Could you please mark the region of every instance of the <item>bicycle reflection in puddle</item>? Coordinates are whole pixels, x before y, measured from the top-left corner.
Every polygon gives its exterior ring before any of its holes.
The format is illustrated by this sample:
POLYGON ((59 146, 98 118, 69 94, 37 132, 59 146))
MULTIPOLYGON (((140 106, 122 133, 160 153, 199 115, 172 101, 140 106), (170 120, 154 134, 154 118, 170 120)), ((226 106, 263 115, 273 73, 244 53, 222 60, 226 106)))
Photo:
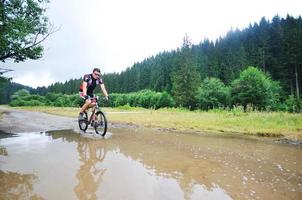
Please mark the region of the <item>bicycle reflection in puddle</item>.
POLYGON ((96 193, 99 188, 102 181, 102 178, 106 171, 106 169, 101 166, 105 158, 107 153, 106 148, 106 141, 94 140, 90 140, 84 137, 80 139, 77 145, 77 149, 79 157, 79 159, 82 164, 77 172, 76 176, 78 180, 78 184, 74 187, 74 191, 79 199, 97 199, 96 193))

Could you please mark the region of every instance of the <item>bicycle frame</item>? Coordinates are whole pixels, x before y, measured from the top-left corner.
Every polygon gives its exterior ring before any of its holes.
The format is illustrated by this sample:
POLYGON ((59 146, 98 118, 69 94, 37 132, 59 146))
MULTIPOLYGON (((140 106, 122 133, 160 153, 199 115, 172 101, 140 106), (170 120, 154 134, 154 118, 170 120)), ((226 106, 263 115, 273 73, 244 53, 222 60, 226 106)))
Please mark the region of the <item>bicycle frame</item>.
POLYGON ((98 100, 99 99, 95 98, 96 99, 96 103, 92 108, 93 110, 91 115, 90 116, 89 121, 88 119, 88 124, 90 124, 94 115, 95 114, 98 109, 99 111, 98 100))
POLYGON ((98 95, 93 102, 92 106, 89 106, 89 108, 85 110, 85 116, 86 116, 84 120, 80 120, 80 118, 78 122, 79 124, 79 128, 83 131, 85 132, 87 130, 88 126, 89 125, 93 126, 95 130, 96 133, 102 135, 104 137, 107 131, 107 120, 105 115, 100 109, 98 103, 99 100, 98 95), (92 108, 90 116, 88 110, 92 108), (94 119, 96 123, 91 124, 94 119), (98 117, 98 119, 95 118, 98 117))

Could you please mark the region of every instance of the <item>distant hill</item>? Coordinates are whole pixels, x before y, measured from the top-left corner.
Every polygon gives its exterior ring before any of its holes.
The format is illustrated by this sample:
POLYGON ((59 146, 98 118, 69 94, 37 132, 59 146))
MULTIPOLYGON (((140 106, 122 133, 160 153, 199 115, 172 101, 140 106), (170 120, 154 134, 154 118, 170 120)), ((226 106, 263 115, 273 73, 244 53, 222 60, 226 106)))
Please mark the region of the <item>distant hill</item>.
POLYGON ((4 83, 3 89, 0 94, 1 96, 0 100, 0 104, 7 104, 10 100, 10 96, 16 92, 17 91, 21 89, 25 89, 31 92, 35 91, 34 90, 32 87, 26 86, 18 83, 7 81, 9 82, 4 83))

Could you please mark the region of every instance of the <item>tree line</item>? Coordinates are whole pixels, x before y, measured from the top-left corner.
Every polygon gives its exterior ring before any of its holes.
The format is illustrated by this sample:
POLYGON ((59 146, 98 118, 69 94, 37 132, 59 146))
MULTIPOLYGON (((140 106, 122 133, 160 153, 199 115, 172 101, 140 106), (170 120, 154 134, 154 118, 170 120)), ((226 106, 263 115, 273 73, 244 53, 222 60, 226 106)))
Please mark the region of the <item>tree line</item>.
MULTIPOLYGON (((128 106, 135 107, 152 108, 156 109, 169 107, 173 107, 175 104, 173 98, 166 92, 156 92, 149 90, 142 90, 142 91, 123 94, 113 93, 110 97, 110 101, 104 101, 100 98, 99 102, 101 106, 112 107, 128 106)), ((50 92, 43 96, 42 95, 32 94, 26 89, 21 89, 14 93, 11 97, 12 101, 8 104, 11 106, 45 106, 68 107, 77 107, 81 106, 84 102, 84 100, 80 98, 78 94, 74 94, 70 95, 59 93, 54 93, 50 92)), ((98 93, 97 95, 101 97, 98 93)))
MULTIPOLYGON (((281 88, 280 84, 262 71, 254 67, 249 67, 240 73, 239 77, 233 80, 231 84, 225 85, 219 78, 206 78, 201 82, 194 93, 192 90, 178 90, 173 88, 175 94, 180 95, 174 98, 166 92, 157 92, 150 90, 145 90, 121 94, 119 93, 111 93, 109 102, 101 101, 101 106, 119 107, 124 106, 152 108, 157 109, 171 107, 186 107, 190 109, 200 109, 204 110, 215 109, 225 109, 230 110, 239 106, 245 111, 253 109, 262 110, 279 110, 293 112, 299 112, 302 108, 302 102, 291 96, 284 101, 280 101, 280 94, 281 88)), ((85 101, 79 98, 78 94, 69 95, 60 93, 48 93, 43 96, 35 94, 31 94, 28 90, 22 89, 12 95, 10 105, 13 106, 41 106, 78 107, 85 101)))
POLYGON ((227 33, 225 37, 218 39, 214 42, 207 40, 207 39, 196 45, 185 44, 186 48, 182 47, 176 50, 160 53, 135 64, 131 67, 120 73, 105 74, 104 78, 111 91, 125 93, 148 88, 157 91, 166 91, 172 94, 174 76, 176 71, 183 67, 185 62, 196 70, 202 80, 208 77, 213 77, 218 78, 226 84, 231 83, 239 74, 243 70, 249 66, 255 66, 271 76, 274 80, 279 81, 283 89, 284 95, 295 95, 298 99, 300 98, 302 77, 302 22, 301 17, 296 18, 289 16, 282 18, 275 16, 270 22, 263 17, 260 22, 252 25, 242 30, 232 30, 227 33))
MULTIPOLYGON (((289 15, 285 18, 281 18, 277 15, 270 21, 263 17, 259 23, 251 24, 246 28, 242 30, 232 30, 227 33, 225 37, 221 37, 214 42, 206 39, 198 44, 191 44, 190 39, 186 36, 181 47, 175 50, 162 52, 154 56, 147 58, 141 62, 135 63, 130 67, 120 73, 111 73, 103 75, 104 82, 110 93, 123 93, 136 92, 141 90, 148 89, 158 92, 166 92, 173 97, 176 106, 192 108, 200 107, 197 96, 201 83, 206 84, 210 80, 219 80, 223 84, 229 87, 235 84, 234 80, 238 78, 241 72, 245 70, 249 66, 256 66, 257 69, 262 71, 266 77, 279 84, 273 84, 278 92, 278 101, 285 102, 289 99, 299 103, 301 90, 302 52, 302 23, 301 16, 295 18, 289 15)), ((78 91, 82 78, 72 79, 63 83, 55 83, 47 87, 40 87, 30 92, 33 94, 45 95, 50 92, 66 94, 73 94, 78 91)), ((267 107, 267 105, 251 102, 247 102, 245 107, 249 104, 257 105, 262 108, 267 107)), ((236 100, 229 100, 224 102, 229 105, 236 103, 236 100)), ((234 95, 237 90, 230 90, 228 94, 234 95)), ((274 95, 269 97, 275 99, 274 95)))
MULTIPOLYGON (((130 67, 120 73, 111 73, 102 75, 106 84, 111 92, 124 93, 133 92, 145 89, 150 89, 156 91, 165 91, 172 93, 173 76, 178 69, 184 65, 184 55, 191 66, 194 67, 202 80, 208 77, 213 77, 218 78, 226 84, 230 83, 237 77, 241 71, 249 66, 255 66, 271 76, 275 80, 279 81, 283 89, 284 95, 295 95, 299 100, 301 91, 302 53, 302 20, 300 15, 297 19, 289 15, 285 18, 281 18, 276 15, 270 22, 263 17, 259 23, 251 24, 246 28, 242 30, 232 30, 227 33, 225 37, 221 37, 214 42, 206 39, 199 44, 186 44, 188 49, 182 47, 175 50, 161 52, 155 56, 147 58, 141 62, 135 63, 130 67)), ((44 94, 48 92, 60 92, 70 94, 77 92, 80 78, 70 80, 63 83, 56 83, 46 88, 44 87, 37 88, 36 94, 44 94)))

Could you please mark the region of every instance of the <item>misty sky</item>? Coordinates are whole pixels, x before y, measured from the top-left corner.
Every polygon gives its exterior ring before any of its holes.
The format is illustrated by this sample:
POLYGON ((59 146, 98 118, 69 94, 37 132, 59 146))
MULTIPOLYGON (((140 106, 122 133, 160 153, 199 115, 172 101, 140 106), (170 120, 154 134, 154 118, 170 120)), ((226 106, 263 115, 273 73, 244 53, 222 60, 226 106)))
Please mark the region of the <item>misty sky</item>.
POLYGON ((295 17, 302 15, 302 0, 229 0, 225 1, 211 0, 100 0, 52 0, 48 5, 47 15, 52 23, 61 29, 43 43, 45 49, 43 58, 19 63, 8 62, 0 64, 0 66, 16 70, 5 75, 13 77, 13 81, 34 87, 48 85, 58 81, 63 82, 72 78, 78 78, 85 74, 90 73, 95 66, 99 66, 102 72, 119 72, 131 66, 135 62, 139 62, 146 58, 165 50, 175 49, 181 46, 182 38, 187 34, 195 45, 207 38, 213 40, 223 35, 232 28, 246 28, 250 23, 259 22, 264 15, 269 20, 277 14, 282 18, 289 14, 295 17))

